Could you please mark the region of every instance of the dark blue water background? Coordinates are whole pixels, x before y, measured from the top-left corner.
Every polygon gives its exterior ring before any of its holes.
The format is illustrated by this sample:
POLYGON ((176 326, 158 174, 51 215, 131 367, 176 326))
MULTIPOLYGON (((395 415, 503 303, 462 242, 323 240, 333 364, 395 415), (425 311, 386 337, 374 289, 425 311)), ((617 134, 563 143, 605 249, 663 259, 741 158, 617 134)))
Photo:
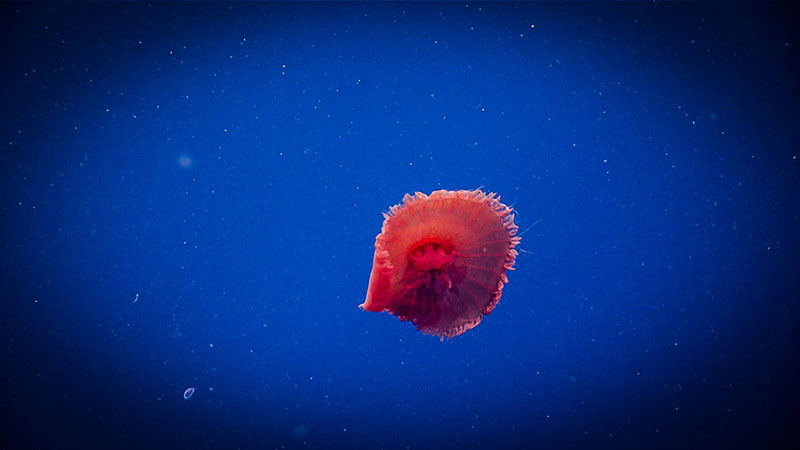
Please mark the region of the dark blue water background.
POLYGON ((0 88, 0 262, 2 365, 2 448, 625 448, 772 448, 798 442, 798 323, 800 200, 797 7, 785 4, 588 3, 488 4, 455 2, 444 4, 2 4, 0 88), (496 309, 479 327, 442 343, 387 315, 361 311, 382 213, 408 192, 481 187, 498 193, 518 210, 524 250, 496 309))

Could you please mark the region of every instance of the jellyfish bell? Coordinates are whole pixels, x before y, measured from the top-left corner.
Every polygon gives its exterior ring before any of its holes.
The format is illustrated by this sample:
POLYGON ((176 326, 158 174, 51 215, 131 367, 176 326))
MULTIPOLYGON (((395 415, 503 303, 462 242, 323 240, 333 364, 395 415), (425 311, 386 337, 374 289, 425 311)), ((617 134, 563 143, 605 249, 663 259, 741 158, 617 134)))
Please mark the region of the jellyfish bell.
POLYGON ((376 238, 373 265, 365 302, 359 306, 366 311, 389 312, 403 321, 411 321, 422 333, 451 338, 478 326, 484 315, 489 314, 500 299, 504 285, 509 281, 505 272, 512 269, 517 255, 515 248, 520 242, 513 209, 500 202, 499 196, 479 190, 446 191, 440 190, 427 195, 419 192, 404 197, 403 203, 393 206, 386 215, 381 232, 376 238))

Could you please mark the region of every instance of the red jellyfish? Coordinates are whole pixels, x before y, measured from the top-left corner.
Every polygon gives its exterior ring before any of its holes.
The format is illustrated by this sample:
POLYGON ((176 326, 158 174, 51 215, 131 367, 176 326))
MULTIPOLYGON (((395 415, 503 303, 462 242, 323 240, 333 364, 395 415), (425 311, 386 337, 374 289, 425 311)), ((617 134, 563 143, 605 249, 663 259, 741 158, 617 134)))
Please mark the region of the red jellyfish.
POLYGON ((499 201, 500 197, 493 193, 487 194, 480 190, 466 190, 454 191, 440 190, 427 195, 419 192, 404 197, 402 204, 394 205, 385 215, 382 230, 376 239, 373 265, 366 300, 360 307, 365 310, 379 312, 386 311, 404 321, 411 321, 422 333, 451 338, 477 326, 485 315, 489 314, 500 299, 503 287, 508 281, 505 271, 512 270, 517 254, 515 247, 520 243, 512 209, 499 201))

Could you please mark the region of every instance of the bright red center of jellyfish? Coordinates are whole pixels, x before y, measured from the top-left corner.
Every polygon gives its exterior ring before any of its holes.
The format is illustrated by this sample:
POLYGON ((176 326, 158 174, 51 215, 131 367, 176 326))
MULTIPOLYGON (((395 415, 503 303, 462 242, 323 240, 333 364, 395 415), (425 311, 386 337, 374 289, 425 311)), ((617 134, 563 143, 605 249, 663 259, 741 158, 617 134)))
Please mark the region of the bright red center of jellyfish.
POLYGON ((434 242, 428 242, 416 247, 409 255, 409 260, 413 263, 415 268, 421 271, 426 271, 437 270, 452 262, 455 256, 455 252, 447 250, 439 244, 434 242))

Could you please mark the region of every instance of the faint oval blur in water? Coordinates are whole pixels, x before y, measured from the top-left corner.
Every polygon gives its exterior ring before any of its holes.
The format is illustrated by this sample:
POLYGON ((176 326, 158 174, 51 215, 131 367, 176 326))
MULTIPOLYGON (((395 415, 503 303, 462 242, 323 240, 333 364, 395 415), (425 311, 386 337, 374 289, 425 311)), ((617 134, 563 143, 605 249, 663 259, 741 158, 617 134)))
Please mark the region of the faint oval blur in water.
POLYGON ((299 425, 293 429, 293 433, 296 438, 301 439, 305 438, 307 436, 308 432, 308 431, 307 427, 303 425, 299 425))

